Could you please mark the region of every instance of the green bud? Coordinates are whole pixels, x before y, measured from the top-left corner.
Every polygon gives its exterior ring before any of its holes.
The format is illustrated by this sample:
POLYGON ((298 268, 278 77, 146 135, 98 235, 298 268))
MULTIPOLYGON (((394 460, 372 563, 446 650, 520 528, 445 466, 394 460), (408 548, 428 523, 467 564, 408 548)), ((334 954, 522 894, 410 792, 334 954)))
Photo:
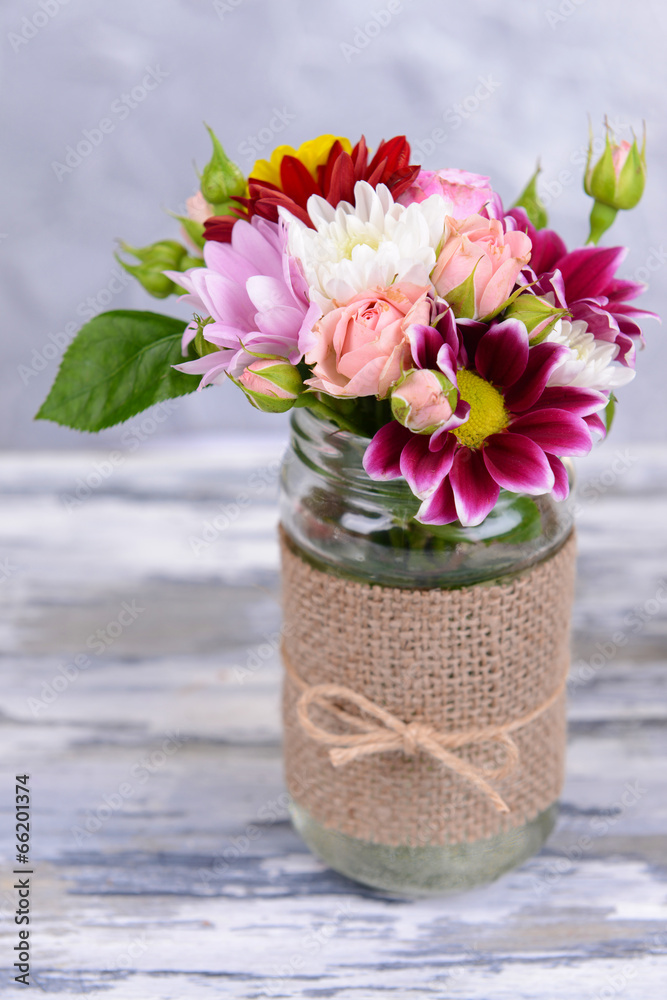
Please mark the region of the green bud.
POLYGON ((203 249, 205 241, 204 238, 204 225, 186 216, 183 216, 172 213, 174 217, 180 222, 188 236, 197 247, 203 249))
POLYGON ((132 254, 139 262, 138 264, 128 263, 115 254, 116 259, 125 270, 136 278, 149 293, 157 298, 164 298, 172 294, 183 294, 185 290, 175 283, 163 273, 165 270, 182 271, 205 264, 202 258, 189 256, 185 247, 175 241, 163 240, 142 248, 135 248, 121 240, 120 247, 123 252, 132 254))
POLYGON ((530 221, 538 230, 544 228, 548 225, 548 215, 545 207, 539 197, 537 190, 537 180, 541 171, 541 167, 538 161, 535 171, 517 200, 513 207, 522 207, 526 212, 530 221))
POLYGON ((253 362, 248 366, 238 379, 232 379, 242 390, 253 406, 265 412, 285 412, 292 408, 300 394, 304 391, 303 380, 297 368, 285 361, 274 362, 266 359, 253 362))
POLYGON ((611 139, 611 130, 608 125, 604 152, 598 162, 592 166, 593 138, 591 131, 584 181, 584 190, 595 200, 591 215, 588 243, 596 243, 613 222, 618 210, 629 210, 638 204, 644 192, 646 177, 646 162, 645 158, 646 138, 645 129, 641 151, 634 136, 632 144, 625 140, 619 144, 611 139))
POLYGON ((239 167, 228 158, 221 144, 210 127, 206 126, 213 144, 213 156, 202 173, 200 186, 203 197, 215 207, 217 212, 220 205, 226 203, 233 196, 243 196, 246 189, 246 180, 239 167))
POLYGON ((197 331, 193 341, 196 352, 201 357, 211 353, 218 352, 221 348, 217 345, 213 344, 206 340, 204 332, 205 327, 214 321, 212 317, 201 317, 195 313, 194 321, 197 325, 197 331))
POLYGON ((513 318, 521 321, 525 325, 530 338, 533 344, 542 341, 555 325, 558 319, 568 314, 568 310, 553 306, 546 299, 524 292, 511 302, 505 314, 507 318, 513 318))

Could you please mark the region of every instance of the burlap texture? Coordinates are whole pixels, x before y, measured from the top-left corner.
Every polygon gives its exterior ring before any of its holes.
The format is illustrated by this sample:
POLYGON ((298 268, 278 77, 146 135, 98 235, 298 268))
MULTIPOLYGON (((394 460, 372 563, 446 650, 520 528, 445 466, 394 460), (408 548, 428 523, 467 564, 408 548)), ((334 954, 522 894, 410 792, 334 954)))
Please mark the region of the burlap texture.
MULTIPOLYGON (((282 548, 285 660, 306 685, 329 683, 343 684, 408 722, 423 721, 441 732, 507 724, 536 710, 561 686, 569 665, 569 632, 575 568, 575 540, 572 534, 556 554, 506 583, 449 589, 409 590, 355 582, 314 568, 297 554, 283 531, 282 548)), ((439 845, 472 842, 525 824, 556 800, 562 787, 566 734, 565 691, 547 710, 512 734, 520 761, 508 777, 491 783, 510 808, 501 814, 480 790, 426 753, 385 752, 333 767, 327 747, 306 736, 296 716, 296 704, 303 689, 286 672, 283 695, 285 768, 289 793, 322 825, 367 841, 391 845, 439 845)), ((505 751, 495 743, 462 747, 457 754, 487 772, 502 764, 505 751)), ((331 712, 313 705, 309 713, 317 724, 334 732, 344 731, 331 712)))

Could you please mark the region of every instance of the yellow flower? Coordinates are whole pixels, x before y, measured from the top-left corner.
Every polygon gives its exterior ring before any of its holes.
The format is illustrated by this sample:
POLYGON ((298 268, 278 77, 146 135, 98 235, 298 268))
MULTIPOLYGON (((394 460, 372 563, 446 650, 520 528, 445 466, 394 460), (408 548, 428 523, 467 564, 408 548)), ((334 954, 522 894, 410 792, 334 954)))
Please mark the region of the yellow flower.
POLYGON ((352 145, 349 139, 328 134, 324 134, 314 139, 306 141, 296 150, 288 145, 279 146, 273 152, 269 161, 265 159, 257 160, 250 172, 250 177, 271 183, 281 188, 280 169, 283 158, 289 155, 297 158, 304 164, 314 179, 317 180, 317 167, 326 163, 331 149, 335 142, 339 141, 345 152, 351 153, 352 145))

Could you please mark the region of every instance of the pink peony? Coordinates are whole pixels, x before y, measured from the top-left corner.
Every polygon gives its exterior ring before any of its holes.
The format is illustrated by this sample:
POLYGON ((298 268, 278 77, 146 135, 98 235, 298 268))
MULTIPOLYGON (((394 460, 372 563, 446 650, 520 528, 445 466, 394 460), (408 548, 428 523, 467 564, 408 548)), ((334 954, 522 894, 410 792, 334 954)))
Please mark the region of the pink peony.
POLYGON ((489 184, 489 178, 458 169, 453 168, 434 171, 421 171, 412 185, 399 200, 403 204, 408 205, 414 202, 421 202, 433 194, 440 194, 453 205, 452 218, 461 219, 479 212, 488 201, 493 198, 494 193, 489 184))
POLYGON ((306 381, 313 388, 337 396, 357 397, 374 395, 384 399, 405 368, 410 368, 409 327, 415 323, 429 323, 432 302, 427 296, 427 288, 405 283, 397 283, 389 288, 359 293, 346 304, 327 313, 315 326, 317 341, 305 356, 306 363, 313 366, 313 377, 306 381))
POLYGON ((483 218, 479 215, 472 215, 461 221, 449 217, 450 234, 439 255, 431 277, 438 294, 445 298, 472 276, 474 287, 474 312, 464 314, 466 318, 479 318, 490 314, 508 298, 515 284, 520 271, 528 264, 531 254, 531 241, 527 234, 519 231, 505 232, 501 220, 483 218))

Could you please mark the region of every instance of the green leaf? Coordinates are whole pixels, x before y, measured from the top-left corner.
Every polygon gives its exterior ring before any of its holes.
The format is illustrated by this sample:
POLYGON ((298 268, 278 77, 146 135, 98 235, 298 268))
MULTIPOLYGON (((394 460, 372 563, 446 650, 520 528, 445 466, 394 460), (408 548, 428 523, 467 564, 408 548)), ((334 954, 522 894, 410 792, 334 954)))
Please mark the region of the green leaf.
POLYGON ((78 430, 94 432, 122 422, 158 402, 190 393, 198 387, 199 377, 175 371, 171 366, 182 362, 181 339, 186 325, 185 321, 149 312, 119 310, 101 314, 85 324, 64 354, 56 379, 46 400, 36 415, 36 419, 47 419, 78 430))
POLYGON ((612 426, 615 414, 617 399, 613 392, 610 395, 608 403, 604 411, 604 418, 607 434, 608 434, 612 426))
POLYGON ((538 194, 537 187, 537 180, 541 171, 541 167, 538 161, 536 169, 526 186, 515 203, 513 207, 523 207, 530 221, 538 230, 546 227, 548 223, 548 215, 545 207, 538 194))

